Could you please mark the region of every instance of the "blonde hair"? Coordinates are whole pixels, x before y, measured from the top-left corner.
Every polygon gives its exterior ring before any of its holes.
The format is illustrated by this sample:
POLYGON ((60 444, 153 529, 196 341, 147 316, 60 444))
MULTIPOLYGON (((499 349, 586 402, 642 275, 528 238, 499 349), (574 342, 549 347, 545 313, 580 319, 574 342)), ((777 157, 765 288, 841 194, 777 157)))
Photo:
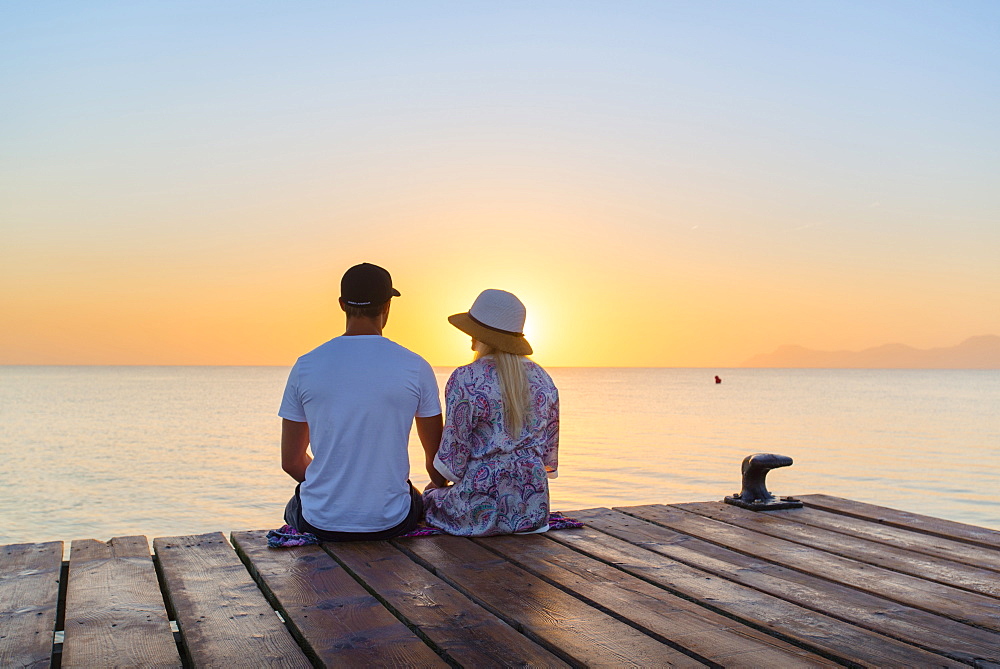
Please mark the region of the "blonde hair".
POLYGON ((487 355, 492 355, 496 367, 503 397, 505 426, 512 437, 518 437, 526 427, 530 412, 529 386, 524 363, 526 356, 514 354, 496 349, 483 342, 476 340, 474 349, 476 353, 475 360, 487 355))

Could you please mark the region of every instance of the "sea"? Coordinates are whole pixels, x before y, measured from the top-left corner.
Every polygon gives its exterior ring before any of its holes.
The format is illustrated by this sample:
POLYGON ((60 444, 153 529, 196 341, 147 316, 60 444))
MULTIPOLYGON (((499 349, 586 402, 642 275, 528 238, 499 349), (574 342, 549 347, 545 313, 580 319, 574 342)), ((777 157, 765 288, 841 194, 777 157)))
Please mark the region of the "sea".
MULTIPOLYGON (((829 494, 1000 530, 1000 370, 921 370, 550 368, 561 397, 560 468, 550 487, 552 509, 567 512, 586 508, 717 500, 741 490, 740 464, 746 455, 763 452, 790 456, 795 464, 769 473, 767 488, 777 495, 829 494)), ((139 535, 154 537, 278 527, 295 483, 280 470, 278 406, 289 369, 280 367, 0 366, 0 544, 139 535)), ((410 440, 411 479, 420 488, 428 481, 415 431, 410 440)), ((441 389, 452 370, 435 369, 441 389)))

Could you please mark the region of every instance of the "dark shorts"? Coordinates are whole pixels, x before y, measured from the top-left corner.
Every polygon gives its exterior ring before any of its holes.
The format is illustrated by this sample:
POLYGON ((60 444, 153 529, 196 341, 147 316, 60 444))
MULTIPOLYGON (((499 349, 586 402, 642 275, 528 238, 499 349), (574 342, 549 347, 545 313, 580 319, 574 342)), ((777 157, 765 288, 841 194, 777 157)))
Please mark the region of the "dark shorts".
POLYGON ((296 486, 295 493, 286 505, 284 519, 286 523, 293 526, 301 533, 307 532, 316 535, 320 540, 334 542, 383 540, 392 538, 411 531, 417 527, 423 515, 423 503, 421 494, 407 481, 410 490, 411 502, 409 513, 398 525, 385 530, 374 532, 347 532, 329 531, 316 528, 307 522, 302 516, 299 490, 300 486, 296 486))

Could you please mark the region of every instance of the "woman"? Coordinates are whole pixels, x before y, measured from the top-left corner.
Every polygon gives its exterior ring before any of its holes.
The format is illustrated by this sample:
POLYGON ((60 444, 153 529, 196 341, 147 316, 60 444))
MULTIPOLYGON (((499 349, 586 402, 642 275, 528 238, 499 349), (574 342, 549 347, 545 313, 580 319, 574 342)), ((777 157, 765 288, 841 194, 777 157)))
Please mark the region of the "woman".
POLYGON ((449 322, 473 338, 474 362, 454 370, 445 389, 446 415, 443 437, 432 465, 453 484, 443 488, 431 483, 423 492, 427 524, 456 535, 483 536, 512 533, 544 532, 548 529, 549 499, 547 479, 557 475, 559 403, 557 390, 547 372, 525 356, 533 352, 523 334, 525 308, 518 298, 509 292, 491 289, 481 292, 469 312, 449 316, 449 322))

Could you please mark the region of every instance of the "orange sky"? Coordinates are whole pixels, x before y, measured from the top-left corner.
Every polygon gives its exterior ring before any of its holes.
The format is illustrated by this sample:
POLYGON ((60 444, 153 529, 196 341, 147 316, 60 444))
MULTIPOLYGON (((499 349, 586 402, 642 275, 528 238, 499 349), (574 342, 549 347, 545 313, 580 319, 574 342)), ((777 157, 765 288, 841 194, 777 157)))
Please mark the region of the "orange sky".
POLYGON ((2 8, 3 78, 4 121, 0 121, 0 364, 291 364, 298 355, 342 331, 336 300, 341 272, 359 261, 389 268, 403 297, 395 301, 387 335, 443 366, 468 361, 468 339, 446 323, 446 315, 467 309, 482 288, 501 288, 517 293, 528 306, 528 334, 538 361, 548 365, 733 366, 789 342, 817 349, 858 349, 895 341, 922 348, 953 345, 974 334, 1000 333, 1000 146, 995 7, 973 2, 944 7, 828 8, 781 2, 729 6, 725 16, 699 4, 629 3, 617 7, 560 2, 493 9, 462 4, 314 7, 293 12, 254 3, 234 14, 204 2, 157 7, 88 3, 53 21, 34 5, 2 8))

